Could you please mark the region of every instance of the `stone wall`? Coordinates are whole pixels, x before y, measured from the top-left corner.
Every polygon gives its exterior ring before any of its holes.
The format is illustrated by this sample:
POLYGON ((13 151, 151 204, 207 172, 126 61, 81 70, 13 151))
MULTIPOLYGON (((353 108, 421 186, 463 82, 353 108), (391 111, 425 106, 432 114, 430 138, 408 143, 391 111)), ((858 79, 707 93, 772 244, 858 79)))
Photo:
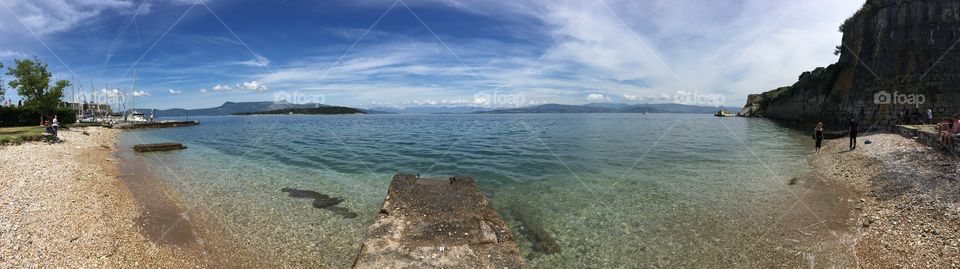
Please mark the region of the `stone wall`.
MULTIPOLYGON (((894 132, 908 138, 915 139, 919 143, 929 146, 936 149, 941 149, 943 145, 939 140, 939 135, 934 131, 930 129, 922 130, 912 126, 897 125, 894 129, 894 132)), ((952 144, 947 147, 956 154, 960 155, 960 141, 954 140, 952 144)))
POLYGON ((960 43, 960 1, 952 0, 869 0, 864 7, 842 25, 843 37, 840 56, 837 64, 804 73, 787 92, 766 101, 762 106, 766 117, 784 120, 810 122, 823 121, 829 125, 840 125, 852 118, 856 118, 865 125, 891 125, 898 122, 899 112, 905 108, 933 108, 936 117, 947 117, 960 111, 960 43), (912 93, 917 99, 922 94, 924 103, 920 104, 885 103, 876 101, 877 94, 886 92, 894 100, 896 96, 909 97, 912 93))

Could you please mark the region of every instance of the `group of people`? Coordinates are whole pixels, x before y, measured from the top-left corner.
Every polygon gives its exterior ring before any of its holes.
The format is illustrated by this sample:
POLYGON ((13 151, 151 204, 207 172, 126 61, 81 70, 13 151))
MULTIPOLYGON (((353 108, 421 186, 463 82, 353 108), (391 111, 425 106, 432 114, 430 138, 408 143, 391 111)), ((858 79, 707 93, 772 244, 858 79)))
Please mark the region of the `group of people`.
MULTIPOLYGON (((851 119, 848 123, 849 146, 849 150, 855 149, 857 145, 857 137, 859 132, 859 128, 858 123, 855 119, 851 119)), ((818 122, 815 128, 815 131, 813 137, 816 141, 815 146, 816 153, 820 154, 822 146, 822 142, 824 138, 824 125, 822 122, 818 122)))
POLYGON ((938 126, 939 138, 942 146, 947 148, 952 144, 954 140, 960 138, 960 115, 954 114, 951 120, 945 119, 937 124, 938 126))
MULTIPOLYGON (((5 107, 14 107, 14 105, 10 99, 8 99, 1 102, 0 101, 0 105, 4 106, 5 107)), ((20 100, 16 105, 16 107, 21 107, 22 105, 22 100, 20 100)))
MULTIPOLYGON (((955 140, 960 139, 960 115, 954 114, 951 119, 945 119, 937 123, 937 131, 939 135, 939 141, 944 148, 948 148, 953 144, 955 140)), ((857 121, 855 119, 851 119, 848 124, 849 144, 849 150, 855 149, 857 145, 857 139, 859 128, 857 121)), ((816 153, 820 153, 823 139, 824 139, 824 125, 822 122, 818 122, 815 128, 813 136, 815 140, 816 153)), ((927 109, 926 115, 923 124, 933 124, 932 109, 927 109)), ((903 113, 909 113, 906 109, 903 113)))
POLYGON ((45 128, 45 133, 46 133, 55 137, 57 136, 58 130, 60 125, 56 115, 55 114, 51 120, 45 120, 41 123, 45 128))
POLYGON ((932 108, 928 108, 924 110, 919 108, 916 109, 906 108, 899 113, 900 124, 932 124, 934 116, 932 108))

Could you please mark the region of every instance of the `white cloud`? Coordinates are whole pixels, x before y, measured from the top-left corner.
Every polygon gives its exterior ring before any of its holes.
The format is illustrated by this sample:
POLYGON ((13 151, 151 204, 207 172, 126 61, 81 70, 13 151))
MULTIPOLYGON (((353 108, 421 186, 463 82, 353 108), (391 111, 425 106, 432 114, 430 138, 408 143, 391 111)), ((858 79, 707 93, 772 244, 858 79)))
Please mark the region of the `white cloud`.
POLYGON ((5 58, 14 58, 18 59, 27 58, 27 54, 21 52, 8 50, 0 50, 0 59, 5 58))
POLYGON ((259 82, 254 80, 254 81, 247 82, 243 82, 243 83, 237 85, 237 87, 241 89, 259 92, 263 92, 268 90, 267 86, 259 82))
POLYGON ((182 93, 183 92, 178 90, 172 89, 168 89, 168 93, 172 95, 177 95, 182 93))
POLYGON ((213 91, 218 92, 224 92, 232 90, 232 87, 228 85, 224 85, 218 84, 212 87, 212 89, 213 91))
POLYGON ((32 31, 40 35, 67 31, 97 18, 106 11, 133 12, 138 10, 144 11, 142 6, 135 5, 133 0, 66 1, 62 0, 33 0, 31 1, 4 1, 7 6, 14 16, 10 16, 5 12, 0 18, 0 25, 8 26, 0 29, 0 33, 11 34, 7 31, 15 31, 12 33, 28 34, 32 31), (30 31, 24 31, 23 26, 27 27, 30 31))
POLYGON ((595 93, 590 93, 592 94, 588 94, 586 98, 585 97, 586 101, 591 102, 601 102, 610 101, 610 99, 605 96, 601 94, 595 93))
POLYGON ((131 92, 131 95, 135 97, 140 97, 149 96, 151 95, 149 92, 141 90, 142 91, 135 91, 131 92))
MULTIPOLYGON (((503 91, 521 92, 536 88, 574 90, 575 94, 549 94, 543 97, 563 99, 567 102, 583 102, 583 95, 591 93, 602 94, 608 100, 647 100, 646 97, 685 90, 710 94, 721 94, 735 106, 749 94, 793 84, 800 73, 837 62, 837 57, 832 54, 834 46, 840 43, 842 35, 837 32, 837 26, 850 16, 862 5, 863 1, 814 0, 804 1, 734 0, 690 0, 656 1, 608 0, 600 2, 568 0, 549 1, 535 0, 500 1, 441 0, 405 0, 410 5, 443 5, 498 19, 513 20, 505 17, 523 17, 537 21, 542 27, 531 27, 527 24, 519 24, 514 31, 547 36, 545 44, 533 46, 533 56, 523 54, 521 61, 533 62, 543 53, 542 61, 534 65, 497 66, 493 69, 484 69, 487 63, 510 57, 505 46, 470 46, 469 42, 445 41, 481 78, 476 80, 459 79, 460 83, 482 88, 491 84, 503 91), (490 58, 483 51, 502 53, 490 58), (547 50, 554 41, 558 42, 554 48, 547 50)), ((412 75, 418 62, 424 71, 444 68, 421 55, 413 55, 412 59, 399 58, 401 54, 376 57, 380 54, 356 53, 382 62, 382 66, 353 70, 359 63, 346 63, 331 70, 328 77, 336 79, 341 75, 353 75, 358 81, 367 78, 363 74, 403 69, 412 75)), ((274 78, 307 76, 309 69, 282 70, 274 78)), ((362 0, 366 4, 391 5, 393 0, 362 0)), ((444 49, 432 52, 449 56, 444 49)), ((402 93, 402 88, 383 92, 402 93)))
POLYGON ((115 89, 101 89, 99 95, 105 97, 118 97, 122 95, 122 93, 119 89, 113 88, 115 89))
POLYGON ((250 60, 246 61, 239 62, 239 64, 244 65, 258 67, 265 67, 270 65, 270 60, 263 56, 258 54, 254 54, 254 58, 250 60))
POLYGON ((203 88, 198 90, 200 91, 198 92, 203 93, 207 93, 207 89, 203 88))

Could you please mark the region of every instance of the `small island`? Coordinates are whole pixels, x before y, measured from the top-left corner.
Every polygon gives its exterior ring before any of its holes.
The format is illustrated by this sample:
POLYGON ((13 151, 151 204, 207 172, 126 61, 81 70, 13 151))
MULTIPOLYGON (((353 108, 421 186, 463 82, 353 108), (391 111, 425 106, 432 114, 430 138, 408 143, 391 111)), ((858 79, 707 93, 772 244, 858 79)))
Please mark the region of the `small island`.
POLYGON ((291 108, 274 110, 253 112, 234 113, 230 115, 294 115, 292 114, 301 115, 330 115, 353 114, 366 114, 365 112, 355 108, 335 106, 324 106, 326 107, 306 108, 291 108))

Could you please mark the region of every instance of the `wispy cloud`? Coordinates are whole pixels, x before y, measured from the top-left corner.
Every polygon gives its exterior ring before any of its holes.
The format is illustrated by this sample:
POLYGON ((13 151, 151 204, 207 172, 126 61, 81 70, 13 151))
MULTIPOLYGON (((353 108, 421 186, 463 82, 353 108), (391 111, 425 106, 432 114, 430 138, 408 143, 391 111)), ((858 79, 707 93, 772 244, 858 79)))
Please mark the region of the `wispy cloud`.
POLYGON ((172 95, 177 95, 182 93, 182 91, 173 89, 168 89, 168 93, 172 95))
POLYGON ((7 58, 24 58, 28 57, 26 53, 18 52, 19 51, 4 50, 0 50, 0 59, 7 58))
POLYGON ((213 91, 218 92, 224 92, 232 90, 232 87, 228 85, 224 85, 218 84, 212 87, 212 89, 213 91))
POLYGON ((244 61, 239 62, 239 64, 244 65, 258 67, 265 67, 270 65, 270 60, 263 56, 258 54, 254 54, 254 58, 250 60, 244 61))

